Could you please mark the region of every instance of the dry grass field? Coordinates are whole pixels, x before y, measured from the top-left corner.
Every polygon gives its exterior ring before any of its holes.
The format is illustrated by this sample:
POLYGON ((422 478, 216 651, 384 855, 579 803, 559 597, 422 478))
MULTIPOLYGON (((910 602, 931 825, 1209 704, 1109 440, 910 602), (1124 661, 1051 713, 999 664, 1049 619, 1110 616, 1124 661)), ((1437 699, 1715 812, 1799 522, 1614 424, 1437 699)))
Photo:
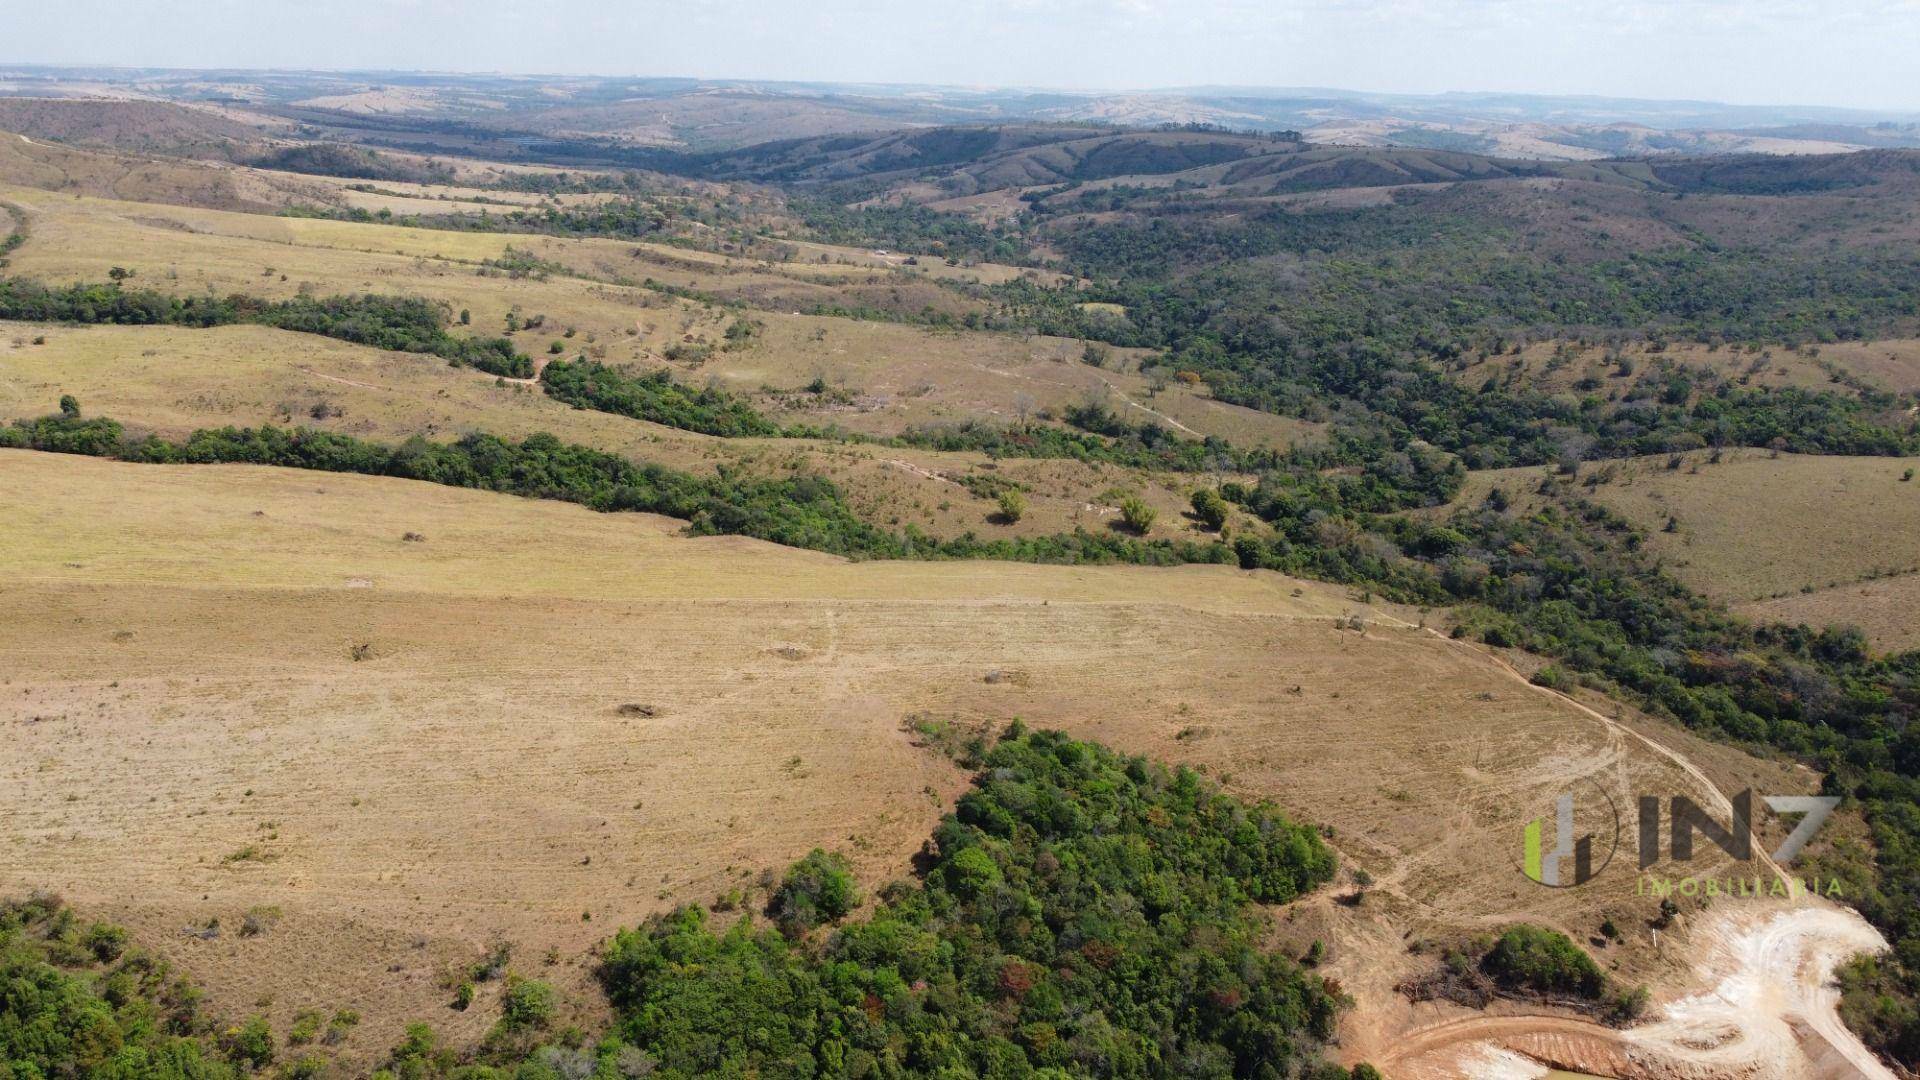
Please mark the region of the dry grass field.
POLYGON ((1874 649, 1888 653, 1920 649, 1920 574, 1909 573, 1735 605, 1735 611, 1755 621, 1823 626, 1839 624, 1856 626, 1863 631, 1874 649))
MULTIPOLYGON (((494 1009, 452 1012, 440 976, 500 940, 513 942, 516 968, 557 981, 578 1010, 588 1007, 586 952, 611 929, 682 901, 708 901, 819 844, 849 852, 867 881, 898 875, 964 777, 901 730, 911 714, 993 725, 1017 716, 1209 771, 1238 793, 1269 798, 1329 828, 1332 842, 1375 882, 1357 907, 1318 897, 1283 915, 1282 937, 1327 937, 1333 972, 1369 1006, 1350 1046, 1379 1049, 1415 1018, 1390 985, 1428 961, 1407 954, 1404 939, 1536 919, 1585 938, 1608 913, 1635 927, 1652 901, 1633 897, 1631 872, 1574 892, 1539 889, 1517 872, 1519 827, 1565 786, 1591 779, 1619 801, 1638 791, 1705 793, 1701 775, 1757 777, 1769 791, 1804 788, 1811 778, 1757 762, 1690 773, 1679 751, 1534 687, 1489 655, 1410 625, 1413 614, 1361 607, 1334 587, 1221 568, 1060 568, 984 563, 852 563, 745 540, 680 538, 674 522, 385 479, 233 466, 161 467, 6 451, 0 467, 0 814, 14 824, 0 866, 0 892, 51 886, 85 909, 114 917, 207 983, 217 1010, 266 1009, 281 1026, 300 1008, 355 1006, 369 1019, 344 1052, 364 1062, 410 1019, 427 1018, 462 1042, 479 1036, 494 1009), (245 913, 267 905, 280 910, 265 934, 236 933, 245 913), (184 932, 220 920, 218 938, 184 932)), ((1637 930, 1600 958, 1636 981, 1682 971, 1637 930)))
MULTIPOLYGON (((1436 962, 1409 947, 1532 920, 1589 942, 1608 916, 1629 929, 1624 942, 1592 945, 1605 968, 1668 997, 1690 987, 1698 946, 1688 920, 1655 939, 1623 833, 1612 876, 1578 891, 1539 889, 1518 872, 1520 828, 1567 788, 1595 785, 1623 808, 1636 794, 1811 791, 1813 775, 1699 741, 1588 692, 1577 702, 1528 684, 1529 657, 1495 655, 1424 629, 1428 614, 1361 602, 1339 587, 1226 568, 1051 567, 992 563, 856 563, 736 538, 687 538, 677 521, 368 477, 233 466, 159 467, 0 450, 0 817, 0 895, 51 887, 88 914, 118 920, 205 985, 216 1014, 267 1013, 282 1033, 301 1010, 356 1008, 367 1020, 339 1052, 366 1067, 415 1019, 469 1046, 493 1023, 497 983, 466 1013, 451 1008, 450 977, 504 941, 517 970, 560 987, 568 1020, 600 1027, 592 950, 612 930, 684 902, 714 904, 817 846, 846 851, 869 886, 901 875, 966 777, 911 729, 915 717, 986 730, 1017 717, 1207 771, 1239 795, 1271 799, 1325 828, 1348 868, 1334 887, 1276 914, 1275 948, 1329 945, 1328 969, 1356 998, 1342 1053, 1384 1056, 1412 1029, 1470 1015, 1447 1005, 1410 1006, 1393 987, 1436 962)), ((123 266, 139 288, 268 296, 365 292, 419 295, 471 316, 472 334, 503 333, 540 359, 549 348, 726 388, 774 415, 885 436, 919 425, 1051 417, 1088 400, 1187 435, 1278 447, 1316 436, 1318 427, 1216 402, 1194 387, 1151 382, 1135 349, 1091 367, 1079 341, 799 314, 816 304, 961 314, 985 307, 948 283, 1000 283, 1030 272, 800 242, 736 255, 652 243, 440 231, 272 215, 298 202, 407 215, 546 201, 460 185, 489 179, 475 164, 452 185, 373 184, 201 164, 148 162, 0 137, 0 199, 29 222, 8 273, 52 282, 101 280, 123 266), (491 264, 517 254, 540 264, 519 277, 491 264), (753 323, 745 345, 725 348, 727 329, 753 323)), ((165 436, 224 424, 303 424, 382 441, 539 432, 684 470, 817 471, 876 525, 997 536, 1112 528, 1120 492, 1139 492, 1161 511, 1156 536, 1197 536, 1182 514, 1190 487, 1219 478, 809 440, 722 440, 557 404, 531 386, 400 354, 263 328, 78 327, 0 324, 0 421, 50 412, 59 396, 165 436), (962 481, 989 472, 1029 488, 1029 513, 1009 527, 962 481)), ((1692 472, 1636 463, 1596 494, 1640 519, 1680 518, 1661 553, 1715 594, 1813 579, 1833 535, 1897 536, 1905 517, 1862 494, 1912 486, 1824 459, 1739 457, 1692 472), (1746 504, 1757 490, 1810 525, 1756 530, 1746 504)), ((1893 558, 1905 549, 1853 537, 1849 559, 1893 558)))
MULTIPOLYGON (((1583 475, 1606 478, 1582 494, 1628 517, 1647 532, 1649 546, 1683 582, 1727 603, 1754 601, 1849 585, 1866 579, 1920 569, 1920 482, 1900 479, 1915 462, 1906 459, 1792 455, 1743 448, 1725 452, 1717 465, 1706 451, 1678 455, 1679 467, 1666 455, 1584 466, 1583 475), (1676 531, 1664 531, 1670 517, 1676 531)), ((1481 471, 1472 475, 1454 505, 1476 505, 1492 487, 1500 486, 1522 503, 1547 472, 1541 468, 1481 471)), ((1839 613, 1842 588, 1827 609, 1839 613)))
POLYGON ((1841 390, 1835 371, 1876 389, 1899 394, 1920 394, 1920 342, 1909 338, 1870 342, 1847 342, 1802 347, 1718 347, 1673 342, 1657 348, 1639 342, 1615 350, 1602 346, 1556 341, 1530 342, 1519 351, 1477 359, 1453 373, 1462 384, 1477 387, 1491 379, 1552 393, 1622 393, 1650 370, 1667 363, 1708 370, 1747 386, 1758 388, 1794 387, 1811 390, 1841 390))

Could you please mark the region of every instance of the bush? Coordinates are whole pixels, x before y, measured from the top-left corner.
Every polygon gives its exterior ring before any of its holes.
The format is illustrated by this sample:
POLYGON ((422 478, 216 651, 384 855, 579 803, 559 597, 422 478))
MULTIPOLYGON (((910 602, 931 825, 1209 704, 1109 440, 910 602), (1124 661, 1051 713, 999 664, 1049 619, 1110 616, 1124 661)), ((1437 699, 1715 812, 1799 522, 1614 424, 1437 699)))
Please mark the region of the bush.
POLYGON ((223 1048, 230 1059, 249 1068, 258 1069, 271 1064, 274 1058, 275 1042, 271 1028, 265 1017, 255 1016, 238 1027, 229 1030, 222 1039, 223 1048))
POLYGON ((1001 491, 997 497, 999 519, 1006 524, 1013 524, 1019 522, 1025 514, 1027 506, 1026 498, 1018 489, 1009 487, 1001 491))
POLYGON ((767 904, 768 913, 789 934, 802 934, 824 923, 834 922, 848 914, 860 901, 856 885, 845 858, 839 854, 815 849, 788 870, 767 904))
POLYGON ((1561 933, 1523 923, 1504 932, 1483 960, 1483 969, 1501 985, 1510 990, 1549 994, 1572 994, 1596 999, 1605 988, 1606 978, 1588 955, 1561 933))
POLYGON ((82 940, 82 944, 99 962, 110 963, 119 959, 126 949, 128 938, 126 931, 122 928, 104 923, 95 923, 88 930, 82 940))
POLYGON ((1575 685, 1573 678, 1562 669, 1551 664, 1542 667, 1533 674, 1530 681, 1536 685, 1563 693, 1569 692, 1575 685))
POLYGON ((1128 496, 1120 501, 1121 516, 1126 527, 1137 535, 1145 535, 1151 529, 1157 518, 1157 510, 1136 496, 1128 496))
POLYGON ((390 1076, 415 1080, 446 1075, 456 1063, 455 1055, 441 1043, 440 1039, 428 1024, 416 1023, 408 1026, 401 1042, 390 1052, 385 1068, 390 1076))
POLYGON ((543 981, 517 978, 511 978, 502 999, 502 1024, 510 1030, 518 1031, 543 1029, 550 1024, 556 1009, 556 998, 552 987, 543 981))
POLYGON ((1204 488, 1195 491, 1191 498, 1191 504, 1196 517, 1208 528, 1218 532, 1228 521, 1229 505, 1215 489, 1204 488))
POLYGON ((1610 1022, 1623 1025, 1634 1022, 1644 1016, 1649 1006, 1651 998, 1650 991, 1644 985, 1612 995, 1608 1002, 1606 1015, 1610 1022))

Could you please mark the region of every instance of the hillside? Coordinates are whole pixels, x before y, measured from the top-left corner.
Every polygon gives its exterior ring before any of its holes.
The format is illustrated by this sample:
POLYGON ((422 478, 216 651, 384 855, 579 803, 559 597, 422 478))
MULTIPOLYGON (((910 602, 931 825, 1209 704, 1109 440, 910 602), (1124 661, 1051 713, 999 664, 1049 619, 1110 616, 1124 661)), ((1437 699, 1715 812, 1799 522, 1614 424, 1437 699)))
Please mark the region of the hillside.
POLYGON ((242 161, 273 139, 289 133, 290 125, 265 117, 228 110, 177 105, 165 102, 115 99, 45 99, 0 97, 0 131, 14 132, 37 139, 91 149, 142 154, 231 161, 242 161))

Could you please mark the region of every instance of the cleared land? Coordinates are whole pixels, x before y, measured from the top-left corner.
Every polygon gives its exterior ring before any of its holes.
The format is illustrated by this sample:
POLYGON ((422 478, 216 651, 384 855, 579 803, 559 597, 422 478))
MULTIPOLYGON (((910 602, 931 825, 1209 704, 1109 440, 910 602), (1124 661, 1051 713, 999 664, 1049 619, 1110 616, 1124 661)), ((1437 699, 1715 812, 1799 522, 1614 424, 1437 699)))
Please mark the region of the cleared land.
MULTIPOLYGON (((1647 529, 1649 546, 1687 585, 1732 604, 1837 587, 1920 568, 1920 482, 1900 479, 1916 463, 1906 459, 1791 455, 1758 450, 1731 450, 1716 464, 1705 451, 1679 455, 1677 469, 1667 455, 1585 466, 1582 474, 1603 481, 1582 493, 1647 529), (1676 530, 1665 531, 1671 517, 1676 530)), ((1547 473, 1540 468, 1475 472, 1455 505, 1475 505, 1496 485, 1522 501, 1547 473)), ((1831 611, 1844 615, 1840 588, 1831 611)))
MULTIPOLYGON (((1268 797, 1332 829, 1332 841, 1375 880, 1358 907, 1315 898, 1280 923, 1289 948, 1326 937, 1338 977, 1372 1006, 1357 1051, 1431 1018, 1395 1010, 1392 982, 1431 961, 1407 955, 1403 938, 1536 919, 1585 937, 1606 913, 1639 927, 1652 902, 1633 897, 1630 872, 1580 892, 1539 889, 1517 872, 1519 826, 1568 784, 1591 778, 1620 801, 1643 791, 1704 793, 1702 780, 1628 729, 1531 687, 1482 653, 1364 608, 1330 587, 1220 568, 1053 568, 998 564, 855 564, 742 540, 683 540, 672 522, 383 479, 241 467, 155 467, 18 452, 0 453, 0 811, 12 823, 0 891, 51 885, 88 909, 125 919, 142 940, 193 969, 232 1012, 270 995, 278 1021, 307 1006, 358 1006, 369 1019, 348 1053, 373 1054, 408 1019, 427 1017, 463 1040, 478 1035, 493 1011, 451 1012, 439 976, 501 938, 516 943, 516 965, 581 989, 587 948, 614 926, 682 901, 709 899, 820 844, 849 851, 869 880, 900 874, 962 776, 900 730, 910 714, 994 725, 1015 716, 1208 769, 1239 792, 1268 797), (230 929, 259 904, 282 909, 269 933, 245 938, 230 929), (230 930, 212 941, 181 932, 217 917, 230 930), (1364 632, 1339 627, 1354 611, 1372 616, 1364 632)), ((1632 979, 1672 976, 1685 966, 1635 931, 1602 958, 1632 979)), ((1764 786, 1795 791, 1811 778, 1780 770, 1764 786)))

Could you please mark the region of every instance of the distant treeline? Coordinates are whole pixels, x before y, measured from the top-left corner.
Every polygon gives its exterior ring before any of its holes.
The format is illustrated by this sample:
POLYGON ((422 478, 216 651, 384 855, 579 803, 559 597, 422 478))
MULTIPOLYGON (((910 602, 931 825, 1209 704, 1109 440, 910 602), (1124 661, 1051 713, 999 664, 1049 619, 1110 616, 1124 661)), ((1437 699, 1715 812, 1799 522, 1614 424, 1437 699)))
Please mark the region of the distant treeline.
POLYGON ((716 389, 694 390, 673 381, 665 368, 636 376, 583 357, 575 361, 553 360, 542 369, 541 382, 548 396, 576 407, 612 413, 715 436, 775 436, 784 433, 782 428, 739 399, 716 389))
POLYGON ((80 284, 57 288, 17 279, 0 279, 0 320, 129 325, 171 325, 204 328, 240 324, 254 324, 325 336, 381 349, 428 354, 506 378, 531 378, 534 364, 505 338, 460 337, 447 332, 448 312, 425 299, 370 294, 319 298, 302 296, 282 301, 269 301, 243 295, 182 297, 156 291, 126 288, 121 284, 80 284))
POLYGON ((633 240, 663 237, 672 218, 660 205, 633 199, 617 199, 585 205, 528 208, 505 205, 497 212, 489 210, 394 214, 388 211, 301 205, 282 211, 283 216, 382 224, 460 232, 513 233, 578 237, 596 237, 633 240))
POLYGON ((1232 551, 1221 543, 1159 540, 1081 530, 1049 537, 982 539, 971 533, 945 540, 928 537, 912 527, 895 534, 860 519, 831 480, 811 475, 765 478, 724 466, 713 476, 700 476, 562 441, 544 433, 516 442, 476 433, 447 444, 414 437, 396 447, 324 431, 275 427, 203 429, 180 441, 129 437, 120 421, 82 416, 78 402, 67 397, 59 413, 0 429, 0 447, 80 454, 148 463, 243 463, 395 477, 576 503, 605 512, 645 511, 686 520, 694 533, 740 535, 857 558, 984 558, 1034 562, 1175 564, 1231 561, 1232 551))

